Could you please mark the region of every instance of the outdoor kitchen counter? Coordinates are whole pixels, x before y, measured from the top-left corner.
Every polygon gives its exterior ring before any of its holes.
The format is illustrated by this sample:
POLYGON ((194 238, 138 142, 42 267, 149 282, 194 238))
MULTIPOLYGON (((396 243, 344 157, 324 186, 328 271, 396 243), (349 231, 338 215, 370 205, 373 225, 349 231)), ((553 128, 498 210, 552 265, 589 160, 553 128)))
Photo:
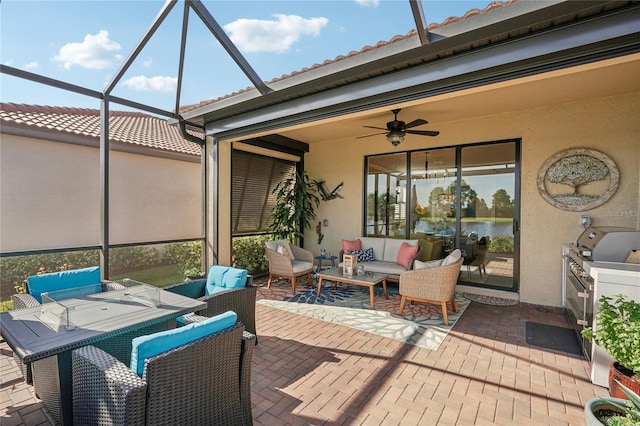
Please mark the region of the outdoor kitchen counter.
POLYGON ((640 293, 640 264, 597 261, 588 262, 584 262, 584 270, 597 281, 604 282, 611 282, 611 280, 616 280, 613 282, 622 282, 638 286, 638 290, 640 293))

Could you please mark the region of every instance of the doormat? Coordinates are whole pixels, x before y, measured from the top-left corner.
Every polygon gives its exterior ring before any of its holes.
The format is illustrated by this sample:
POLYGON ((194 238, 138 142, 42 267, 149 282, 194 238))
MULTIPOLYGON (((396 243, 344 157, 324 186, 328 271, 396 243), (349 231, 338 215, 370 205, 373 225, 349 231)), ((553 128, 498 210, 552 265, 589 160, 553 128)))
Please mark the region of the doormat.
POLYGON ((478 294, 465 292, 461 294, 466 298, 472 301, 488 305, 497 306, 513 306, 519 304, 519 300, 515 299, 511 299, 489 296, 478 294))
POLYGON ((562 327, 526 321, 526 340, 529 345, 535 346, 567 354, 574 357, 579 358, 583 358, 581 346, 574 330, 570 328, 562 327))

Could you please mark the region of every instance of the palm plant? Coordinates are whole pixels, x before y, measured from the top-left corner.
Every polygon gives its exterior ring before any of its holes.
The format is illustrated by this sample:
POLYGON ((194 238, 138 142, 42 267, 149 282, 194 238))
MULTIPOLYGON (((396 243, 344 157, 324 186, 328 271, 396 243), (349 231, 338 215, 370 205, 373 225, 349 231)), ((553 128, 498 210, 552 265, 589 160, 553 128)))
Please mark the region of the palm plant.
POLYGON ((289 175, 277 184, 272 193, 276 196, 277 202, 271 212, 271 221, 270 228, 272 232, 277 239, 286 239, 295 244, 296 238, 302 238, 304 229, 310 227, 312 223, 315 223, 316 217, 315 209, 319 206, 320 199, 317 195, 317 189, 318 181, 310 179, 306 171, 301 172, 303 173, 289 175))

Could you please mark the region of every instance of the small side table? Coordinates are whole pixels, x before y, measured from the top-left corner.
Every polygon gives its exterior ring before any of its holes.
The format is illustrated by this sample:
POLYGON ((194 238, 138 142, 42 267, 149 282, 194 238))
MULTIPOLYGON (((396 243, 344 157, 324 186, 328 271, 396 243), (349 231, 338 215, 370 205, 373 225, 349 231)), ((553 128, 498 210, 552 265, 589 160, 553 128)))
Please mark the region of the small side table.
POLYGON ((318 256, 314 256, 317 261, 316 273, 320 272, 322 265, 323 261, 330 261, 331 265, 331 267, 335 267, 335 261, 338 257, 333 255, 329 256, 325 256, 322 255, 318 256))

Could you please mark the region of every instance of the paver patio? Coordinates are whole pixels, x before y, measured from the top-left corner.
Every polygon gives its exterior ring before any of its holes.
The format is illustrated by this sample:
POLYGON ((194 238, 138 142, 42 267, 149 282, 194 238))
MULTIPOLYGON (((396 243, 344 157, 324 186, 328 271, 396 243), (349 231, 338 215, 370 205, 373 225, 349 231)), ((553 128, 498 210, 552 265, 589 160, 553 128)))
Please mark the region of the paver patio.
MULTIPOLYGON (((502 425, 580 425, 584 424, 583 409, 585 402, 592 397, 609 395, 607 390, 591 384, 588 378, 588 363, 583 360, 529 346, 526 342, 525 322, 532 321, 567 327, 562 309, 527 304, 505 307, 483 305, 472 302, 438 350, 432 351, 342 326, 286 312, 258 304, 257 315, 259 342, 254 355, 252 377, 254 424, 259 425, 502 425)), ((2 342, 0 346, 1 399, 0 422, 3 426, 52 424, 42 404, 34 395, 32 389, 21 380, 7 344, 2 342)))

